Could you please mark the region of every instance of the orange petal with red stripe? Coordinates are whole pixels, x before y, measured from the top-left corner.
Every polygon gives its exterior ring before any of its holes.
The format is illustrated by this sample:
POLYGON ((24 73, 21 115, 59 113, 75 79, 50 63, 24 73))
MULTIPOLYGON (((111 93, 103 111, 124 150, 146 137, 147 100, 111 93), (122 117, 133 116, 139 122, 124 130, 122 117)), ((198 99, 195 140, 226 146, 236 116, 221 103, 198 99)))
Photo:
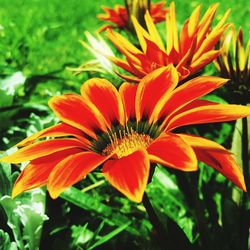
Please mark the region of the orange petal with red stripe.
MULTIPOLYGON (((166 118, 162 123, 160 126, 161 129, 166 132, 172 130, 170 129, 166 129, 166 126, 172 118, 172 117, 177 116, 177 115, 187 111, 191 109, 197 108, 197 107, 213 105, 218 105, 218 103, 205 100, 196 99, 198 100, 194 100, 181 108, 182 109, 178 109, 175 113, 175 110, 173 113, 166 117, 166 118)), ((163 120, 163 117, 162 118, 163 120)))
MULTIPOLYGON (((201 107, 201 106, 218 105, 218 103, 209 101, 207 100, 198 99, 194 100, 190 102, 186 105, 182 107, 182 108, 175 112, 175 111, 165 120, 167 121, 172 119, 172 117, 177 116, 177 115, 192 109, 201 107)), ((165 124, 165 121, 164 122, 165 124)), ((167 122, 166 123, 167 125, 167 122)))
POLYGON ((66 94, 61 96, 57 96, 50 99, 49 104, 50 107, 60 120, 68 124, 81 130, 85 133, 94 138, 96 138, 96 131, 100 130, 105 131, 106 129, 105 122, 103 117, 99 110, 90 102, 86 103, 83 98, 79 95, 73 94, 66 94))
POLYGON ((228 80, 223 78, 210 76, 200 76, 202 77, 197 77, 183 84, 177 88, 172 92, 172 94, 165 105, 162 109, 161 113, 159 114, 159 118, 164 117, 171 114, 176 112, 188 104, 192 101, 209 93, 218 88, 227 82, 228 82, 228 80))
POLYGON ((42 130, 28 137, 17 144, 15 145, 18 147, 26 146, 27 145, 34 142, 36 140, 40 138, 49 137, 56 137, 69 136, 73 136, 80 140, 82 142, 86 143, 87 146, 89 144, 88 140, 83 137, 84 135, 83 131, 82 131, 67 124, 61 123, 42 130))
POLYGON ((174 53, 180 52, 179 51, 178 32, 176 19, 175 6, 174 2, 171 2, 170 5, 169 13, 166 16, 166 22, 167 34, 166 38, 167 44, 167 54, 172 56, 174 51, 174 53))
POLYGON ((132 53, 135 54, 140 53, 142 52, 138 49, 131 43, 121 35, 118 33, 112 30, 108 30, 107 33, 107 37, 116 47, 119 51, 127 57, 128 57, 136 63, 137 61, 136 57, 133 56, 132 53))
POLYGON ((199 48, 204 40, 206 38, 207 34, 211 28, 212 22, 219 4, 220 3, 216 3, 211 5, 203 16, 203 17, 199 24, 198 38, 197 41, 197 48, 199 48))
POLYGON ((128 72, 132 74, 136 73, 134 71, 128 63, 128 62, 125 61, 119 58, 113 56, 105 55, 109 60, 119 67, 122 68, 128 72))
POLYGON ((208 52, 207 52, 202 55, 196 60, 191 63, 190 68, 190 72, 193 73, 197 72, 201 69, 205 67, 206 65, 210 63, 220 55, 221 51, 217 50, 212 50, 208 52))
POLYGON ((132 76, 126 75, 116 72, 115 72, 117 75, 127 81, 136 83, 140 82, 140 78, 139 78, 132 76))
POLYGON ((149 39, 150 41, 150 36, 148 32, 141 26, 136 18, 132 15, 131 18, 134 28, 140 44, 140 48, 141 47, 143 52, 145 53, 146 51, 147 46, 146 45, 145 38, 149 39))
POLYGON ((150 165, 149 156, 145 150, 139 150, 127 156, 120 158, 121 159, 110 160, 105 163, 103 169, 103 173, 105 177, 110 183, 114 187, 126 196, 133 201, 137 202, 141 202, 148 181, 149 175, 150 165))
POLYGON ((136 93, 138 86, 138 84, 133 84, 126 82, 125 82, 120 86, 119 90, 123 103, 126 116, 126 118, 125 122, 126 122, 130 119, 135 119, 135 103, 136 93))
POLYGON ((149 72, 152 71, 152 64, 154 63, 157 65, 167 65, 169 60, 168 55, 163 50, 159 48, 158 44, 153 42, 152 41, 145 38, 146 45, 147 47, 145 55, 145 59, 140 61, 142 61, 141 67, 144 68, 143 66, 143 62, 146 60, 148 60, 148 64, 150 65, 149 72))
POLYGON ((31 145, 29 145, 20 149, 12 154, 8 156, 6 156, 0 159, 1 162, 15 163, 19 163, 32 160, 60 151, 67 149, 74 148, 80 148, 84 149, 85 145, 83 143, 76 139, 55 139, 53 140, 44 141, 40 142, 37 142, 31 145))
POLYGON ((124 125, 124 115, 125 117, 122 101, 118 91, 110 82, 104 79, 96 78, 92 78, 84 83, 81 88, 81 93, 83 98, 86 102, 90 102, 94 104, 96 108, 100 111, 105 120, 108 127, 111 128, 112 124, 117 123, 124 125))
POLYGON ((78 153, 82 151, 83 150, 76 148, 72 148, 74 149, 68 149, 61 151, 55 153, 48 156, 42 157, 32 161, 26 166, 17 179, 14 185, 12 192, 12 198, 16 197, 16 196, 25 191, 39 187, 40 187, 46 184, 50 173, 55 166, 62 160, 70 155, 78 153))
POLYGON ((109 158, 111 156, 103 156, 93 152, 82 152, 77 154, 72 155, 59 162, 50 174, 47 185, 50 196, 54 199, 56 198, 67 188, 78 182, 86 176, 90 172, 96 168, 109 158))
POLYGON ((213 50, 214 46, 217 44, 225 30, 229 27, 229 24, 226 25, 221 28, 222 29, 217 30, 213 30, 206 38, 203 42, 200 47, 196 52, 193 58, 193 61, 195 61, 199 58, 204 54, 212 50, 213 50))
POLYGON ((165 50, 162 39, 161 38, 156 28, 156 26, 155 26, 152 18, 148 11, 147 10, 145 16, 145 20, 147 27, 147 29, 149 33, 151 39, 150 40, 160 48, 158 49, 165 50))
POLYGON ((230 121, 245 117, 250 115, 250 107, 238 105, 218 104, 215 104, 207 106, 203 106, 191 109, 177 115, 172 118, 167 125, 167 129, 169 130, 186 125, 197 124, 211 123, 219 122, 230 121))
POLYGON ((220 145, 215 142, 209 140, 198 136, 179 134, 194 150, 196 154, 198 160, 203 162, 212 167, 222 174, 236 185, 242 190, 246 191, 246 186, 244 181, 244 177, 240 168, 230 152, 220 145))
POLYGON ((164 165, 168 167, 184 171, 193 171, 197 170, 197 161, 196 156, 193 150, 182 138, 178 136, 173 134, 169 134, 165 133, 158 138, 154 141, 152 143, 147 149, 151 162, 159 163, 164 165))
POLYGON ((178 82, 178 74, 176 70, 172 64, 167 67, 163 67, 154 71, 146 76, 142 80, 139 84, 138 89, 136 95, 136 118, 138 122, 145 117, 149 119, 149 123, 151 123, 156 115, 159 113, 162 107, 165 103, 171 92, 176 86, 178 82))

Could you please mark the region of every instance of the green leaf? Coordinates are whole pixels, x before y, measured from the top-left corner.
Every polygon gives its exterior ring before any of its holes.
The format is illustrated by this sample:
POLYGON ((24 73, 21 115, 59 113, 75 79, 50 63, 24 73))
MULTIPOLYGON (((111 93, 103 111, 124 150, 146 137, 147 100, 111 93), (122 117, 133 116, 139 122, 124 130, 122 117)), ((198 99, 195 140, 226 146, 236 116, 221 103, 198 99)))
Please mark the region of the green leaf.
POLYGON ((12 230, 17 246, 22 250, 28 246, 28 249, 39 249, 41 233, 43 222, 49 218, 44 214, 44 205, 45 193, 38 189, 34 191, 26 194, 20 197, 21 201, 15 199, 14 201, 10 196, 5 196, 0 199, 0 204, 3 208, 7 216, 8 221, 7 223, 12 230))
POLYGON ((99 236, 99 234, 103 228, 105 224, 105 221, 103 220, 98 227, 94 233, 91 239, 88 243, 86 247, 87 248, 93 244, 94 244, 94 243, 99 236))
POLYGON ((95 199, 90 195, 86 193, 82 192, 76 188, 72 187, 69 188, 61 194, 61 198, 62 198, 76 205, 77 206, 89 211, 92 211, 107 217, 111 216, 112 212, 112 208, 107 206, 107 205, 102 204, 99 200, 95 199))
POLYGON ((4 163, 0 163, 0 197, 6 195, 10 195, 11 193, 11 187, 12 189, 11 180, 11 168, 10 164, 4 163))
POLYGON ((194 242, 197 238, 197 234, 194 229, 195 227, 194 218, 193 218, 191 209, 188 206, 184 197, 184 195, 176 184, 175 175, 171 174, 167 171, 160 165, 156 167, 152 181, 148 187, 148 193, 151 198, 153 204, 156 212, 166 226, 170 222, 176 229, 180 228, 179 232, 184 231, 183 236, 187 235, 187 237, 190 242, 194 242))
POLYGON ((0 250, 17 250, 17 246, 16 243, 10 241, 10 236, 8 235, 9 234, 0 229, 0 250))
POLYGON ((23 250, 24 248, 24 244, 20 228, 21 228, 21 224, 20 220, 19 215, 14 212, 14 210, 18 207, 18 203, 16 202, 8 196, 3 196, 0 200, 0 206, 1 204, 7 216, 8 220, 7 224, 12 230, 14 235, 15 241, 16 242, 19 249, 23 250))
POLYGON ((84 226, 78 226, 74 225, 71 227, 72 233, 71 235, 73 239, 73 245, 76 246, 80 244, 85 244, 90 241, 93 237, 94 233, 87 228, 88 224, 87 222, 84 226))
POLYGON ((103 244, 111 239, 126 229, 130 224, 130 222, 127 222, 127 223, 121 226, 109 233, 102 237, 101 238, 101 239, 96 242, 92 246, 88 247, 88 250, 91 250, 103 244))
POLYGON ((22 223, 24 227, 23 232, 23 239, 27 242, 28 242, 29 249, 38 249, 39 247, 41 234, 42 226, 43 222, 49 218, 43 214, 38 212, 31 207, 31 206, 26 205, 22 205, 17 207, 18 208, 13 211, 18 214, 22 223))
MULTIPOLYGON (((112 226, 116 225, 119 226, 124 225, 129 219, 129 218, 119 213, 115 213, 112 208, 104 204, 100 201, 94 198, 90 194, 82 192, 76 188, 75 187, 71 187, 62 193, 60 197, 75 205, 84 209, 84 210, 91 211, 99 215, 100 217, 109 219, 106 221, 112 226)), ((132 227, 127 227, 126 230, 132 234, 138 236, 139 232, 135 229, 132 227)))

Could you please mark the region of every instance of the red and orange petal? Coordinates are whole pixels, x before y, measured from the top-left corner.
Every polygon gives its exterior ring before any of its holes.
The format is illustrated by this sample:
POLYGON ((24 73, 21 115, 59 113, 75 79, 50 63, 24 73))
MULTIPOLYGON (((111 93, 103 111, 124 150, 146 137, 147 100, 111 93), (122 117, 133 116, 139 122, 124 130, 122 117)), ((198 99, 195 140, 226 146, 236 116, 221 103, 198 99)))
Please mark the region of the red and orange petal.
POLYGON ((156 3, 152 3, 150 6, 150 14, 154 22, 154 23, 158 23, 164 21, 165 19, 166 13, 168 12, 168 8, 164 8, 165 4, 165 1, 163 1, 156 3))
POLYGON ((160 48, 158 43, 159 42, 155 43, 150 40, 146 38, 145 37, 146 49, 145 54, 138 54, 137 56, 140 61, 140 66, 147 72, 151 72, 154 67, 159 67, 159 65, 163 65, 161 66, 168 65, 170 62, 169 57, 164 50, 164 48, 160 48))
POLYGON ((162 106, 166 101, 172 91, 174 90, 178 83, 178 74, 176 70, 172 64, 167 67, 163 67, 158 69, 144 77, 138 86, 136 97, 135 107, 136 115, 137 122, 146 117, 150 124, 156 115, 160 112, 162 106))
POLYGON ((207 94, 220 87, 227 82, 228 82, 228 80, 223 78, 210 76, 201 76, 190 80, 177 88, 173 91, 172 92, 168 100, 162 108, 160 114, 159 112, 158 118, 164 117, 168 117, 170 115, 175 113, 183 107, 185 106, 194 100, 203 96, 207 94))
POLYGON ((69 148, 71 149, 66 149, 49 155, 32 160, 24 169, 19 176, 15 182, 12 192, 12 196, 13 198, 20 194, 21 193, 28 190, 40 187, 47 184, 47 181, 50 174, 54 167, 62 160, 70 155, 78 153, 82 151, 81 149, 77 148, 69 148))
POLYGON ((152 143, 147 149, 149 156, 151 162, 159 163, 168 167, 184 171, 194 171, 198 169, 197 161, 196 156, 191 146, 184 140, 179 136, 171 133, 165 133, 154 141, 152 143))
POLYGON ((203 162, 215 169, 223 175, 230 180, 242 190, 246 191, 246 186, 244 181, 244 177, 241 170, 239 166, 230 152, 217 143, 204 138, 192 135, 179 134, 179 136, 189 144, 194 150, 198 160, 203 162))
POLYGON ((207 100, 197 99, 195 100, 194 100, 189 103, 176 111, 175 111, 169 115, 167 117, 163 123, 162 122, 162 127, 163 127, 174 117, 180 114, 189 110, 194 109, 200 107, 214 105, 218 105, 218 103, 209 101, 207 100))
MULTIPOLYGON (((160 36, 160 35, 157 30, 156 26, 155 26, 151 16, 149 12, 147 10, 145 16, 145 20, 148 30, 149 34, 151 39, 148 39, 149 41, 152 40, 152 42, 156 43, 163 52, 164 50, 164 44, 160 36)), ((147 39, 147 36, 144 38, 147 39)))
POLYGON ((178 127, 195 124, 199 124, 220 122, 230 121, 245 117, 250 115, 250 107, 243 106, 239 105, 217 104, 212 103, 214 104, 212 105, 202 106, 194 108, 178 114, 171 119, 168 123, 166 127, 166 130, 170 131, 178 127))
POLYGON ((137 202, 141 202, 148 181, 150 168, 150 162, 148 154, 145 150, 139 150, 127 156, 117 159, 110 160, 105 163, 103 169, 103 173, 105 177, 110 183, 114 187, 126 196, 133 201, 137 202))
POLYGON ((203 16, 202 20, 199 23, 199 27, 200 25, 199 31, 197 37, 197 45, 199 48, 206 37, 211 27, 212 22, 219 4, 217 3, 211 5, 203 16))
POLYGON ((199 5, 193 12, 190 17, 189 20, 188 18, 182 28, 180 35, 180 49, 182 53, 182 54, 186 54, 191 47, 196 43, 193 42, 197 40, 195 38, 194 40, 195 34, 197 31, 198 23, 199 25, 200 13, 201 5, 199 5))
MULTIPOLYGON (((102 9, 103 9, 105 13, 103 14, 98 14, 97 17, 98 18, 103 21, 109 21, 115 24, 117 27, 122 28, 127 26, 128 18, 126 8, 120 5, 115 5, 115 7, 114 8, 110 8, 103 6, 102 9)), ((112 26, 110 27, 115 27, 113 26, 112 26)))
POLYGON ((47 187, 51 197, 55 199, 67 188, 78 182, 85 177, 88 173, 92 171, 112 156, 103 156, 94 152, 87 151, 71 155, 59 162, 51 172, 48 179, 47 187))
POLYGON ((81 130, 85 133, 94 138, 96 138, 96 131, 106 131, 107 127, 104 118, 99 110, 91 103, 87 104, 81 96, 76 94, 64 94, 66 95, 56 96, 51 98, 49 102, 49 106, 61 121, 72 126, 81 130))
MULTIPOLYGON (((114 24, 115 25, 106 25, 101 28, 100 31, 106 30, 108 28, 116 28, 114 27, 123 28, 128 28, 128 15, 127 11, 125 7, 117 4, 114 8, 102 7, 105 13, 99 14, 96 17, 103 21, 108 21, 114 24)), ((165 2, 166 1, 161 1, 163 2, 155 3, 151 3, 150 8, 150 13, 152 17, 154 23, 158 23, 163 21, 165 20, 165 16, 168 11, 168 8, 164 8, 165 2)))
POLYGON ((137 64, 139 61, 136 56, 136 55, 141 53, 141 51, 135 46, 121 35, 118 33, 112 30, 108 30, 107 35, 108 39, 116 46, 119 51, 127 57, 133 64, 137 64))
POLYGON ((27 161, 31 161, 41 157, 47 156, 52 154, 53 153, 68 149, 77 148, 83 149, 85 148, 85 144, 80 141, 76 139, 54 139, 52 140, 37 142, 22 148, 10 155, 1 158, 1 162, 15 163, 19 163, 27 161))
POLYGON ((119 89, 119 93, 121 96, 124 108, 125 114, 125 122, 128 123, 126 122, 130 119, 135 119, 135 101, 138 85, 139 84, 133 84, 126 82, 122 84, 119 89))
POLYGON ((177 26, 176 15, 175 10, 175 6, 174 2, 171 2, 170 5, 170 10, 168 14, 167 16, 166 14, 166 34, 167 54, 171 56, 172 58, 177 57, 178 57, 179 51, 178 31, 177 26))
POLYGON ((84 135, 83 131, 64 123, 60 123, 42 130, 26 138, 17 144, 16 145, 17 147, 21 147, 26 146, 32 143, 38 139, 46 137, 55 137, 72 136, 76 137, 79 140, 84 143, 86 143, 86 148, 89 144, 89 142, 84 136, 84 135))
POLYGON ((214 60, 220 55, 221 51, 216 50, 212 50, 208 52, 201 55, 201 57, 200 57, 190 65, 189 69, 190 73, 194 73, 197 72, 203 68, 214 60))
POLYGON ((124 110, 122 100, 120 95, 116 88, 108 80, 98 78, 94 78, 87 81, 82 85, 81 90, 81 94, 83 98, 86 103, 92 103, 96 108, 96 110, 100 111, 109 129, 111 129, 112 125, 118 122, 119 124, 124 125, 124 110))
MULTIPOLYGON (((133 74, 134 71, 131 68, 131 67, 128 62, 125 61, 121 59, 117 58, 113 56, 107 56, 109 55, 105 56, 112 62, 118 66, 119 67, 124 69, 132 74, 133 74)), ((128 76, 128 79, 126 79, 126 76, 122 76, 119 72, 114 72, 117 73, 119 76, 120 74, 122 78, 129 81, 133 82, 137 82, 140 80, 138 79, 139 80, 134 80, 133 76, 128 76)))

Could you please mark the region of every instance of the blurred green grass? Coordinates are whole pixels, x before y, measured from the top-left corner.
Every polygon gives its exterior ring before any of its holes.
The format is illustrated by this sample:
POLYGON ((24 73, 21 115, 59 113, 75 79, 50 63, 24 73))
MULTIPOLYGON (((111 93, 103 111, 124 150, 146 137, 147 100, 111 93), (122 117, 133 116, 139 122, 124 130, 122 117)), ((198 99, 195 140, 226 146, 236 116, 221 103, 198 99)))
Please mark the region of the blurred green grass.
MULTIPOLYGON (((91 57, 87 51, 83 49, 78 40, 84 38, 83 32, 87 30, 94 33, 102 23, 95 16, 101 12, 100 7, 102 5, 112 6, 116 3, 124 3, 120 0, 98 0, 94 1, 88 0, 75 0, 71 1, 67 0, 62 1, 58 0, 47 1, 39 0, 15 0, 11 1, 5 0, 0 0, 0 24, 2 28, 0 35, 1 40, 0 44, 1 58, 0 56, 1 73, 8 73, 9 69, 20 70, 26 75, 34 74, 41 74, 65 68, 66 65, 78 65, 91 57)), ((250 28, 249 13, 250 15, 250 8, 247 0, 232 1, 222 0, 218 11, 217 18, 220 18, 227 8, 231 8, 232 12, 228 21, 234 22, 238 26, 242 26, 247 35, 250 28)), ((183 1, 179 0, 174 2, 176 3, 178 21, 181 25, 199 3, 199 1, 183 1)), ((204 12, 207 7, 216 1, 209 0, 201 2, 203 6, 202 11, 204 12)), ((68 79, 73 80, 71 72, 63 71, 62 75, 68 79)))

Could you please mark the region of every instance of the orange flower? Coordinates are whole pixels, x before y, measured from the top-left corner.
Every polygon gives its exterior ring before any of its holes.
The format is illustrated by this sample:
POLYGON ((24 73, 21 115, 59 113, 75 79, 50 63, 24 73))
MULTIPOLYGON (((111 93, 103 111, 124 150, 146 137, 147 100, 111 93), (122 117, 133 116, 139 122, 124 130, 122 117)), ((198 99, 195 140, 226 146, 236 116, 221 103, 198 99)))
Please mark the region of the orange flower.
MULTIPOLYGON (((103 31, 109 28, 114 28, 129 29, 129 19, 128 10, 123 6, 117 4, 114 8, 102 7, 105 13, 97 15, 98 18, 103 21, 108 21, 114 24, 109 25, 105 25, 99 29, 101 30, 99 31, 103 31)), ((165 16, 168 10, 168 9, 164 8, 165 2, 163 1, 164 2, 155 3, 151 3, 149 12, 150 12, 152 19, 154 23, 158 23, 163 21, 165 20, 165 16)), ((140 6, 140 2, 132 1, 131 6, 127 6, 133 14, 137 14, 134 12, 143 11, 144 11, 144 14, 147 8, 147 4, 148 0, 141 0, 142 4, 140 6), (145 2, 146 2, 144 5, 143 4, 145 2)))
POLYGON ((214 122, 230 121, 250 115, 250 107, 235 105, 218 104, 213 102, 197 99, 224 84, 228 80, 217 77, 198 77, 189 81, 178 87, 178 73, 172 64, 168 66, 158 69, 145 77, 137 86, 126 82, 120 86, 119 91, 107 80, 96 78, 86 81, 81 88, 81 95, 75 94, 69 94, 53 97, 49 102, 50 107, 62 122, 56 125, 43 130, 25 139, 16 146, 23 147, 11 155, 2 158, 1 162, 17 163, 31 161, 24 169, 15 184, 12 195, 14 197, 24 191, 47 184, 48 190, 52 198, 56 198, 68 187, 83 179, 88 173, 103 165, 102 171, 106 179, 117 189, 133 201, 140 202, 148 182, 150 170, 150 163, 156 163, 182 171, 197 171, 197 160, 204 162, 220 172, 240 188, 246 190, 243 176, 239 167, 230 153, 220 145, 207 139, 192 135, 174 133, 173 129, 187 125, 214 122), (47 140, 37 140, 46 137, 54 137, 47 140))
POLYGON ((152 18, 148 12, 145 15, 145 19, 147 30, 140 25, 136 18, 132 17, 133 22, 141 48, 136 47, 122 36, 118 33, 108 29, 107 37, 127 59, 125 60, 110 56, 108 57, 111 61, 131 74, 133 76, 118 74, 126 80, 137 82, 147 74, 160 67, 168 65, 172 63, 177 69, 180 75, 181 80, 201 70, 208 64, 218 57, 221 51, 213 49, 228 26, 228 24, 224 24, 229 14, 228 10, 218 24, 213 28, 211 27, 213 19, 217 10, 218 4, 211 5, 200 21, 199 20, 201 6, 198 6, 193 12, 189 19, 185 23, 178 39, 178 31, 174 3, 170 3, 170 9, 166 16, 166 47, 164 44, 153 22, 152 18))
POLYGON ((245 104, 250 102, 250 59, 249 61, 250 53, 250 38, 247 43, 244 49, 243 32, 241 27, 237 33, 236 29, 232 24, 232 29, 228 33, 222 37, 221 42, 221 49, 222 53, 215 62, 215 64, 222 77, 226 77, 230 79, 230 84, 228 84, 228 88, 233 92, 232 98, 239 103, 245 103, 245 104))

